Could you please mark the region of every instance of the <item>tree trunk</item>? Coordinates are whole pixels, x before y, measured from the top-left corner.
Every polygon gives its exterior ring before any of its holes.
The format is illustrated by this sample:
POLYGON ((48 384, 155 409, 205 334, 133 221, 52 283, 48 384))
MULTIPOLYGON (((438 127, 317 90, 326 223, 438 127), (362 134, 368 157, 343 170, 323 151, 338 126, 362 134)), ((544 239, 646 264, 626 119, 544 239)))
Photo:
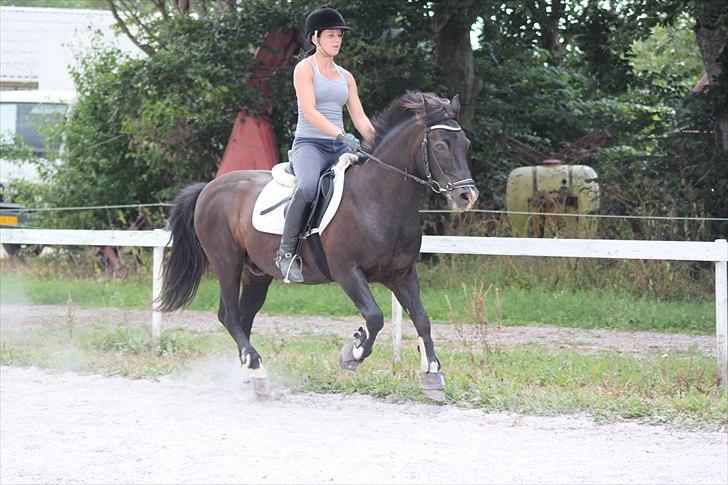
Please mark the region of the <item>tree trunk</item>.
POLYGON ((541 30, 540 46, 550 52, 553 64, 559 64, 563 58, 565 53, 565 47, 561 41, 561 32, 559 27, 559 23, 564 11, 564 6, 561 0, 555 0, 551 2, 551 11, 547 12, 545 8, 546 4, 535 7, 542 9, 537 12, 536 18, 540 24, 541 30))
POLYGON ((180 15, 184 15, 188 14, 190 7, 190 1, 188 0, 176 0, 175 3, 175 7, 176 13, 180 15))
POLYGON ((470 38, 471 27, 477 17, 473 14, 466 11, 453 9, 452 6, 443 6, 442 2, 435 4, 436 37, 437 35, 436 46, 437 62, 450 86, 460 95, 461 108, 459 118, 462 125, 466 127, 472 126, 477 97, 483 86, 483 81, 475 76, 473 54, 470 38))
POLYGON ((193 11, 197 14, 199 18, 205 18, 207 15, 207 4, 206 0, 190 0, 190 6, 193 11))
POLYGON ((695 13, 696 21, 696 37, 712 91, 718 94, 713 109, 713 114, 715 118, 714 126, 716 142, 722 151, 728 151, 728 93, 728 73, 724 72, 728 69, 728 25, 720 25, 727 22, 722 2, 715 2, 709 0, 698 3, 695 13))

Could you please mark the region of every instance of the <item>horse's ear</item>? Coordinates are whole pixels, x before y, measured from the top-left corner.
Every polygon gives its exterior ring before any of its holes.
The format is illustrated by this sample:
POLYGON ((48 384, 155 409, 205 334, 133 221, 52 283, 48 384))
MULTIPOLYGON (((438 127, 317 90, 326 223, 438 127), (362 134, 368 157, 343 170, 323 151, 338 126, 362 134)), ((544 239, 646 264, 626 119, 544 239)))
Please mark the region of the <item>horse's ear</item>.
POLYGON ((437 100, 432 98, 431 96, 427 96, 423 94, 423 103, 426 113, 434 112, 438 109, 442 109, 441 102, 437 100))
POLYGON ((451 99, 450 103, 456 119, 458 118, 461 105, 460 106, 459 94, 457 94, 451 99))

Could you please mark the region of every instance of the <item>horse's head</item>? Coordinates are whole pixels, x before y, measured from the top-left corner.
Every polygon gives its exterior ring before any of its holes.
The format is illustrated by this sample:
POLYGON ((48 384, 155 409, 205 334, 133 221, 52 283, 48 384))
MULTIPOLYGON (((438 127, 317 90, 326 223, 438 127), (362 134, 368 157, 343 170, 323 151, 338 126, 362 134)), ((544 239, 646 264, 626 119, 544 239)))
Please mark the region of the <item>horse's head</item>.
POLYGON ((422 95, 422 105, 417 111, 419 122, 425 126, 421 152, 424 173, 434 190, 445 195, 452 210, 456 212, 463 212, 473 208, 479 196, 468 165, 470 142, 457 121, 460 107, 458 94, 449 100, 428 93, 422 95))

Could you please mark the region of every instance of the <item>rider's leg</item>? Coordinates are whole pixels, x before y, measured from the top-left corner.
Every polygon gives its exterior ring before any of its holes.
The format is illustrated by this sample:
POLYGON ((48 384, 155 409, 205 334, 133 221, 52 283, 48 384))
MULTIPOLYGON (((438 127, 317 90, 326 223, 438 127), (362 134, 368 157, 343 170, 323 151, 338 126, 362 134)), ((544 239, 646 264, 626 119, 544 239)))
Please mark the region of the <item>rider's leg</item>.
POLYGON ((331 142, 326 140, 298 138, 294 140, 292 148, 289 153, 289 160, 293 166, 297 182, 297 186, 287 210, 281 243, 276 255, 276 264, 281 271, 285 281, 303 282, 303 277, 301 271, 301 260, 296 254, 298 240, 310 203, 314 200, 320 174, 330 164, 329 160, 331 156, 326 149, 327 145, 331 147, 331 142))
POLYGON ((286 281, 299 282, 303 282, 303 277, 301 271, 301 263, 300 259, 297 255, 297 249, 298 239, 302 228, 304 216, 308 213, 309 204, 303 196, 303 190, 298 186, 293 194, 287 210, 282 238, 281 242, 276 254, 276 264, 281 271, 286 281))

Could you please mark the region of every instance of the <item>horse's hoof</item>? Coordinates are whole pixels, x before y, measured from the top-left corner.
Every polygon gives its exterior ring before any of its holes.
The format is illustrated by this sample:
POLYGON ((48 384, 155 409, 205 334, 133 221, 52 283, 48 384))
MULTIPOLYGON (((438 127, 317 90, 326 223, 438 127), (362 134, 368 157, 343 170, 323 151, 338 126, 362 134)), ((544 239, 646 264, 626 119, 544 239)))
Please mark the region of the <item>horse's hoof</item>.
POLYGON ((350 342, 345 345, 342 349, 340 353, 339 360, 340 369, 352 371, 356 369, 363 361, 358 359, 353 355, 354 347, 354 343, 350 342))
POLYGON ((258 397, 268 397, 271 392, 271 386, 269 378, 260 378, 252 377, 251 380, 253 388, 255 392, 258 397))
POLYGON ((433 401, 442 402, 446 400, 445 390, 423 390, 423 394, 433 401))
POLYGON ((261 362, 257 369, 244 368, 244 376, 246 376, 251 384, 255 392, 258 397, 266 397, 270 395, 271 391, 271 386, 269 377, 261 362))
POLYGON ((438 373, 420 373, 420 383, 423 393, 429 398, 436 401, 441 402, 445 400, 445 383, 443 373, 436 372, 438 373))

